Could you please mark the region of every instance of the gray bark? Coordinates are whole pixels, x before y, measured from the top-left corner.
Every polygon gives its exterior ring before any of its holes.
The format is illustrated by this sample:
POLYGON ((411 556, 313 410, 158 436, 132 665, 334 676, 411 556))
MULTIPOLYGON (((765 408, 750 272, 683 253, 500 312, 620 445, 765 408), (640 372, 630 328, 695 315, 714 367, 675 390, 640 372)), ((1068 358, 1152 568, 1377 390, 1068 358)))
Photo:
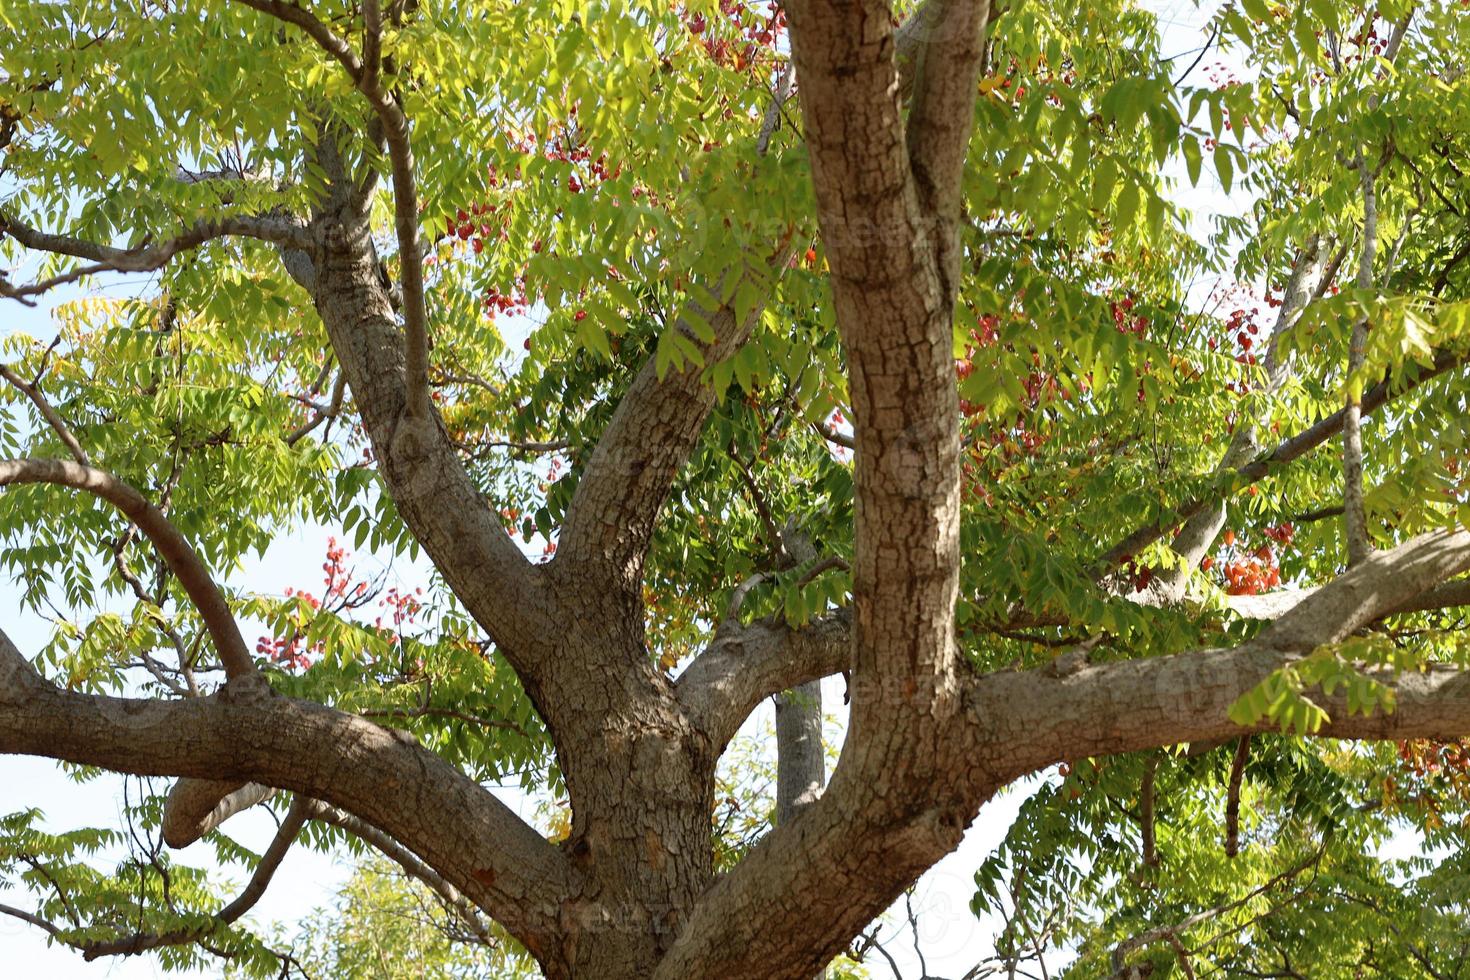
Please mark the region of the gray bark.
POLYGON ((819 798, 825 782, 825 759, 822 738, 822 696, 820 679, 806 683, 774 696, 777 757, 776 820, 777 826, 789 823, 799 811, 819 798))

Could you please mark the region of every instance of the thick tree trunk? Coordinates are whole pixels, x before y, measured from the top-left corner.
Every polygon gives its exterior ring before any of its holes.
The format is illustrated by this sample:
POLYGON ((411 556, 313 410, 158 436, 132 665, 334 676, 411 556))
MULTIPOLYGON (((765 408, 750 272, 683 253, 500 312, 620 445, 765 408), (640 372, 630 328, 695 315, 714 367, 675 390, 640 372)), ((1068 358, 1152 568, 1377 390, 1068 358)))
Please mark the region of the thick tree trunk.
MULTIPOLYGON (((562 637, 563 653, 548 658, 547 687, 558 695, 548 708, 561 722, 554 728, 558 759, 565 777, 573 816, 571 832, 562 847, 583 877, 582 889, 565 911, 564 966, 568 977, 648 977, 712 879, 712 822, 715 757, 709 744, 666 699, 632 698, 630 689, 667 684, 646 652, 640 629, 603 633, 590 624, 604 618, 592 615, 588 621, 571 624, 562 637), (628 668, 589 670, 585 650, 616 648, 628 652, 621 660, 643 676, 630 678, 628 668)), ((542 964, 554 976, 559 968, 542 964)))

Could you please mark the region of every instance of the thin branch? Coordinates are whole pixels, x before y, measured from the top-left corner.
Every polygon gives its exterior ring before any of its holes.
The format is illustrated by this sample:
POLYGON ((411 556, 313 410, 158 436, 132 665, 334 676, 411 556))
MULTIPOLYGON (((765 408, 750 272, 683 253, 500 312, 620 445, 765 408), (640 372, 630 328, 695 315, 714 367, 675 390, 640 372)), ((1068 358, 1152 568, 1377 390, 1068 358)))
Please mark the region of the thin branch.
POLYGON ((159 933, 140 932, 121 938, 73 945, 82 950, 84 959, 91 961, 107 956, 136 954, 164 946, 191 943, 206 938, 219 927, 231 925, 253 908, 265 892, 289 849, 295 842, 309 815, 311 801, 302 796, 294 800, 246 886, 236 898, 214 915, 212 923, 202 926, 159 933))
POLYGON ((1437 297, 1441 295, 1448 284, 1450 275, 1458 265, 1470 257, 1470 236, 1465 241, 1447 261, 1435 278, 1431 288, 1432 294, 1437 297))
POLYGON ((42 929, 54 937, 58 937, 65 931, 53 923, 39 916, 5 904, 0 904, 0 913, 16 918, 42 929))
POLYGON ((1177 923, 1153 928, 1124 941, 1114 948, 1111 959, 1115 975, 1124 975, 1127 954, 1159 941, 1166 941, 1195 926, 1227 914, 1245 905, 1260 895, 1297 876, 1315 865, 1321 859, 1324 849, 1320 849, 1307 860, 1277 875, 1234 901, 1207 909, 1186 918, 1177 923))
POLYGON ((253 238, 290 248, 310 248, 310 238, 304 225, 279 216, 229 216, 201 221, 172 239, 160 244, 121 249, 66 236, 41 232, 0 212, 0 236, 7 235, 29 249, 89 259, 91 263, 25 286, 9 286, 0 278, 0 295, 28 302, 26 298, 101 272, 151 272, 161 268, 176 255, 215 239, 234 236, 253 238))
POLYGON ((1156 755, 1148 759, 1140 786, 1140 813, 1139 817, 1143 864, 1150 868, 1157 867, 1160 863, 1156 848, 1155 803, 1155 782, 1159 759, 1156 755))
POLYGON ((1247 734, 1239 738, 1229 778, 1225 816, 1225 855, 1233 859, 1239 852, 1239 825, 1240 799, 1244 770, 1249 757, 1251 736, 1247 734))
MULTIPOLYGON (((1344 523, 1349 565, 1361 562, 1373 548, 1367 530, 1363 496, 1363 471, 1360 400, 1350 388, 1342 419, 1344 523)), ((1360 150, 1357 159, 1364 208, 1363 239, 1355 285, 1361 290, 1371 289, 1378 237, 1377 197, 1374 176, 1360 150)), ((1348 385, 1359 383, 1358 376, 1364 368, 1369 319, 1365 314, 1356 320, 1351 331, 1347 368, 1348 385)))
POLYGON ((533 738, 532 734, 523 727, 513 722, 470 714, 453 709, 429 706, 420 706, 415 708, 372 709, 359 712, 361 716, 369 718, 394 718, 403 719, 426 718, 442 718, 460 721, 477 726, 500 729, 514 732, 528 739, 533 738))
POLYGON ((90 466, 90 460, 75 435, 41 392, 38 386, 27 382, 6 365, 0 365, 0 377, 15 387, 31 401, 46 421, 59 437, 77 462, 84 466, 90 466))
POLYGON ((783 67, 778 79, 757 140, 756 149, 757 156, 765 156, 768 150, 771 138, 778 127, 784 105, 792 89, 794 78, 794 64, 788 60, 783 67))
POLYGON ((851 566, 847 560, 839 556, 829 556, 820 560, 805 572, 796 583, 796 588, 801 588, 813 581, 822 574, 833 569, 840 569, 844 571, 851 571, 851 566))
POLYGON ((333 825, 358 837, 378 850, 401 867, 407 874, 431 888, 450 911, 458 917, 482 943, 490 944, 494 941, 489 926, 474 903, 409 849, 390 836, 362 820, 341 810, 319 801, 308 801, 307 809, 310 819, 333 825))
POLYGON ((339 372, 334 383, 329 402, 325 405, 313 406, 313 416, 295 430, 287 435, 285 444, 293 446, 321 425, 334 419, 339 415, 343 401, 346 388, 345 375, 339 372))
POLYGON ((1173 79, 1172 84, 1178 86, 1190 75, 1201 62, 1218 35, 1220 25, 1217 21, 1212 23, 1210 32, 1204 43, 1198 50, 1197 56, 1179 76, 1173 79))
POLYGON ((856 442, 854 438, 822 423, 812 423, 815 431, 827 441, 842 448, 852 451, 856 451, 856 442))
MULTIPOLYGON (((1341 410, 1283 441, 1267 453, 1216 480, 1209 489, 1152 523, 1139 527, 1111 547, 1095 562, 1094 573, 1100 576, 1135 555, 1161 537, 1172 527, 1198 513, 1225 493, 1244 484, 1254 483, 1340 434, 1345 410, 1341 410)), ((1363 416, 1370 415, 1389 401, 1448 371, 1463 366, 1470 354, 1440 350, 1429 366, 1411 365, 1410 370, 1418 373, 1408 376, 1391 376, 1363 393, 1360 405, 1363 416)))

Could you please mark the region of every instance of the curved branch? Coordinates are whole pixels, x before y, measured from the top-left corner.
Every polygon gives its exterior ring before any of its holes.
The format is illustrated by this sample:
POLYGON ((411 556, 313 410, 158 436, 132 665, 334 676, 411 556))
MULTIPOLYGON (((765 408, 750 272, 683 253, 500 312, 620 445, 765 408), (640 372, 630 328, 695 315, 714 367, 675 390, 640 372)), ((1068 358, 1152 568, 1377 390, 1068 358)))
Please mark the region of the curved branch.
POLYGON ((270 799, 276 792, 273 788, 254 783, 205 779, 182 779, 176 783, 168 795, 162 816, 161 831, 164 842, 171 848, 180 849, 188 846, 217 828, 233 816, 270 799))
MULTIPOLYGON (((655 357, 648 360, 624 395, 581 474, 560 533, 558 552, 553 564, 556 568, 602 566, 627 593, 637 596, 643 559, 659 512, 679 472, 696 444, 714 400, 713 390, 704 381, 704 365, 687 363, 660 373, 655 357)), ((731 276, 735 280, 722 284, 721 293, 732 298, 713 310, 690 300, 684 313, 669 329, 681 331, 696 342, 707 366, 730 356, 746 342, 758 321, 776 275, 783 271, 790 253, 789 241, 759 265, 750 263, 731 276), (754 288, 763 298, 742 316, 737 315, 733 297, 754 288), (704 324, 714 335, 709 343, 698 342, 692 323, 704 324)))
POLYGON ((842 671, 850 665, 852 610, 844 609, 798 628, 765 620, 718 632, 712 643, 689 664, 675 683, 675 694, 692 723, 706 734, 714 746, 722 748, 754 709, 766 697, 842 671))
POLYGON ((45 681, 0 631, 0 753, 34 755, 141 775, 163 775, 257 783, 279 787, 336 806, 402 843, 539 956, 553 955, 560 935, 559 906, 575 882, 564 855, 488 791, 404 734, 327 707, 275 695, 258 685, 232 682, 212 696, 172 701, 114 698, 64 691, 45 681))
POLYGON ((291 805, 247 884, 238 896, 214 915, 212 921, 204 925, 158 933, 139 932, 132 935, 109 940, 77 944, 69 943, 82 951, 84 960, 91 961, 108 956, 128 956, 165 946, 186 944, 206 938, 218 928, 231 925, 252 909, 264 894, 287 852, 295 842, 308 817, 310 801, 298 797, 291 805))
POLYGON ((132 487, 109 473, 70 461, 42 459, 0 460, 0 485, 42 483, 69 487, 91 493, 116 507, 150 539, 197 608, 216 647, 229 678, 244 677, 255 673, 255 665, 224 596, 197 554, 164 514, 132 487))

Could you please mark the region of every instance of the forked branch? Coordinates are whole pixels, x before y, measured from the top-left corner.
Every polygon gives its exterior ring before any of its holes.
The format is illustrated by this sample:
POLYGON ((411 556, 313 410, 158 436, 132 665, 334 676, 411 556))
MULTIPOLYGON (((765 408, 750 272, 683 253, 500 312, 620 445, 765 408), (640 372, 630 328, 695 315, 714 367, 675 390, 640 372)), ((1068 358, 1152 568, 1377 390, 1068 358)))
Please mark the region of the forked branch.
POLYGON ((415 168, 410 139, 410 123, 395 95, 384 87, 382 73, 382 16, 378 0, 367 0, 363 3, 364 35, 364 57, 359 57, 348 42, 306 8, 277 0, 237 0, 237 2, 302 29, 320 48, 339 63, 368 102, 380 124, 392 171, 395 223, 403 300, 405 373, 407 392, 405 409, 412 418, 427 419, 432 411, 428 373, 428 324, 424 289, 423 250, 419 239, 418 208, 415 168))

